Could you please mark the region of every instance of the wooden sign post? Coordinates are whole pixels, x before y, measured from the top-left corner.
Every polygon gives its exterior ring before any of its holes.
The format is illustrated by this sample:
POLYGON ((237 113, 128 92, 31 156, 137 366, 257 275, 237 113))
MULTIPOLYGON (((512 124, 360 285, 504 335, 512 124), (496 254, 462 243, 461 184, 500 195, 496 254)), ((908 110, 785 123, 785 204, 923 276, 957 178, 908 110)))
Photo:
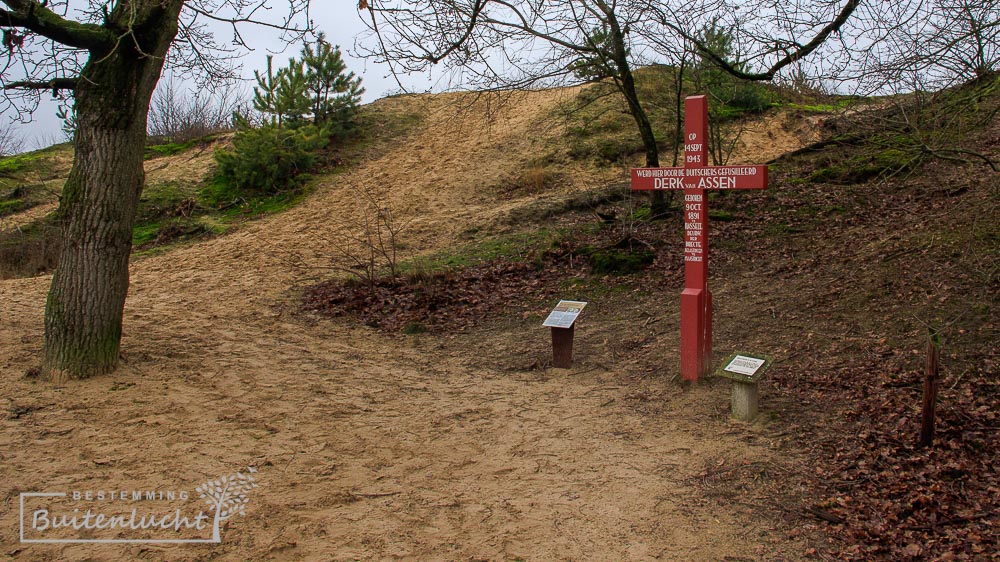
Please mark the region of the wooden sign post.
POLYGON ((588 303, 581 301, 571 301, 561 300, 556 306, 543 323, 543 326, 551 328, 553 355, 553 367, 558 368, 570 369, 572 365, 574 326, 576 319, 588 303))
POLYGON ((712 344, 712 296, 707 284, 709 259, 707 189, 766 189, 768 175, 766 166, 707 166, 708 118, 707 98, 702 95, 685 98, 685 134, 684 167, 650 168, 632 168, 631 185, 632 191, 653 190, 684 190, 685 258, 685 285, 681 297, 681 375, 685 380, 694 382, 705 375, 711 362, 712 344))
POLYGON ((742 421, 751 422, 757 417, 759 409, 759 403, 758 384, 764 373, 773 361, 767 357, 736 353, 726 358, 715 374, 719 376, 732 380, 732 386, 731 409, 733 417, 742 421))

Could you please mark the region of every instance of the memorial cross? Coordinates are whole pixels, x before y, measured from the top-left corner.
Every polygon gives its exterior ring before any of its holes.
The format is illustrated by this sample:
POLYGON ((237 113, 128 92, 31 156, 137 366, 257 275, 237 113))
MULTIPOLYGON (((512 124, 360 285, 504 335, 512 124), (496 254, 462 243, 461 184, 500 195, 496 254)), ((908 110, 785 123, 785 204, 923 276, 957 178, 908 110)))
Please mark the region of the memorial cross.
POLYGON ((631 175, 631 187, 633 191, 656 190, 684 190, 683 212, 685 231, 685 283, 681 298, 681 375, 685 380, 694 382, 705 375, 711 361, 712 345, 712 296, 707 284, 709 259, 707 189, 766 189, 768 181, 767 166, 707 166, 708 120, 707 98, 702 96, 688 96, 685 100, 685 132, 684 167, 646 168, 633 168, 631 175))

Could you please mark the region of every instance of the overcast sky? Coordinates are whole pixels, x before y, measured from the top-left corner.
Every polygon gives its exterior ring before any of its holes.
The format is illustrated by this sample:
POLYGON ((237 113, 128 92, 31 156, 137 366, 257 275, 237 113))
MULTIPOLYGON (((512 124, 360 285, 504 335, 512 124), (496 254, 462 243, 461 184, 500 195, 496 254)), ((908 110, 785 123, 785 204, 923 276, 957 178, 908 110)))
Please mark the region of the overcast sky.
MULTIPOLYGON (((366 29, 360 18, 356 1, 340 2, 325 2, 313 1, 311 15, 319 31, 325 32, 328 41, 341 47, 344 59, 349 69, 362 78, 365 89, 364 102, 367 103, 399 91, 399 87, 385 65, 379 65, 352 55, 356 37, 366 29)), ((58 105, 43 94, 43 103, 33 116, 34 122, 24 125, 16 125, 19 135, 24 139, 26 150, 44 147, 55 142, 64 142, 61 130, 62 122, 55 116, 58 105)), ((266 55, 281 48, 282 44, 275 35, 259 27, 244 35, 255 50, 242 57, 243 76, 248 79, 253 78, 253 69, 266 69, 266 55)), ((424 91, 437 88, 426 75, 403 77, 407 91, 424 91)), ((291 45, 274 55, 275 67, 283 66, 289 57, 297 56, 302 45, 291 45)), ((224 40, 227 32, 221 30, 219 39, 224 40)), ((251 91, 252 82, 247 82, 247 90, 251 91)), ((10 116, 0 117, 9 120, 10 116)))

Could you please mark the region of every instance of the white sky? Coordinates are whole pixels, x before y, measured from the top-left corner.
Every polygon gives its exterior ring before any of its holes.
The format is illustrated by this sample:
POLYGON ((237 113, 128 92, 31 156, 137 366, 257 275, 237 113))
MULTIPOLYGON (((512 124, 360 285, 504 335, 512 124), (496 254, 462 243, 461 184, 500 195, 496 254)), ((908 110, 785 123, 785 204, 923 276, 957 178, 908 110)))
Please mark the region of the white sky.
MULTIPOLYGON (((354 57, 352 53, 356 37, 366 29, 360 17, 356 1, 336 2, 319 0, 313 2, 311 15, 318 30, 325 32, 328 41, 341 47, 343 57, 349 70, 362 78, 362 85, 366 90, 363 101, 367 103, 399 91, 399 87, 386 66, 354 57)), ((42 95, 42 104, 34 114, 32 123, 14 126, 25 143, 24 150, 31 150, 64 140, 61 130, 62 122, 56 117, 57 103, 50 100, 48 95, 42 95)), ((255 50, 245 55, 242 59, 243 77, 251 80, 254 69, 263 70, 266 66, 266 57, 268 53, 281 48, 281 43, 275 35, 262 28, 248 26, 242 29, 247 41, 255 50)), ((401 77, 408 91, 426 91, 435 86, 427 75, 401 77)), ((282 67, 289 57, 298 56, 302 45, 291 45, 274 55, 275 68, 282 67)), ((224 42, 230 32, 221 31, 217 38, 224 42)), ((247 81, 246 89, 252 93, 252 81, 247 81)), ((10 116, 0 116, 1 120, 10 116)))

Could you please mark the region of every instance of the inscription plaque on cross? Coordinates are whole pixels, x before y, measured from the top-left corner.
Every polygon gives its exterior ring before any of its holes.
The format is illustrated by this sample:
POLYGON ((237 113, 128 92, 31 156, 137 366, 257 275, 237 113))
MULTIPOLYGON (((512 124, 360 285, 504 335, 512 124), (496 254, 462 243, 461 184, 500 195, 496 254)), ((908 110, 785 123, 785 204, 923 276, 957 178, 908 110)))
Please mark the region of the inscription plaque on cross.
POLYGON ((681 376, 688 381, 696 381, 706 373, 711 362, 712 344, 712 295, 708 288, 709 254, 707 197, 706 189, 767 189, 767 166, 707 166, 708 110, 706 95, 686 97, 685 102, 685 142, 683 167, 646 168, 633 168, 631 174, 631 187, 632 191, 659 190, 684 190, 683 213, 685 229, 685 284, 681 296, 681 376))

